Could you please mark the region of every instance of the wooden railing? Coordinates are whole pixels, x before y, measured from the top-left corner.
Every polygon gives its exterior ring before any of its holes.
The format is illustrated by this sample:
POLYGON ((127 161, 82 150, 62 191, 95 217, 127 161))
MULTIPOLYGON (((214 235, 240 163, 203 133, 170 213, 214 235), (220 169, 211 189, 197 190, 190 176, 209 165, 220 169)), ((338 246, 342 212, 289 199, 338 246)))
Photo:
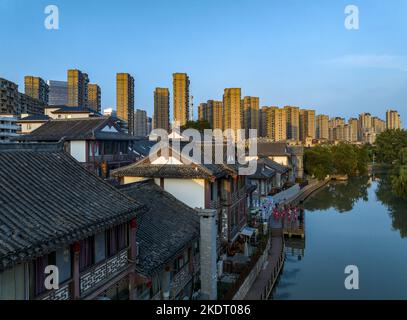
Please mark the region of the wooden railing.
POLYGON ((71 288, 72 280, 71 278, 63 283, 59 286, 59 289, 48 291, 47 292, 40 295, 35 299, 37 300, 68 300, 72 299, 72 292, 71 288))
POLYGON ((267 244, 269 240, 269 235, 267 235, 262 238, 257 248, 255 253, 251 256, 250 261, 239 275, 237 279, 232 285, 223 297, 221 297, 221 300, 232 300, 235 295, 243 284, 248 276, 259 260, 267 246, 267 244))
POLYGON ((80 292, 81 296, 86 293, 102 284, 112 276, 124 269, 128 266, 128 248, 125 248, 117 254, 105 260, 98 264, 93 266, 89 269, 84 272, 80 275, 80 292))
POLYGON ((277 281, 280 274, 285 261, 285 248, 284 241, 283 239, 283 243, 279 257, 276 264, 273 269, 269 280, 266 285, 263 293, 260 300, 268 300, 277 281))
POLYGON ((89 158, 89 162, 94 162, 92 161, 99 162, 105 161, 108 162, 116 162, 133 161, 137 160, 137 155, 133 154, 115 154, 111 155, 100 155, 94 156, 90 155, 89 158))

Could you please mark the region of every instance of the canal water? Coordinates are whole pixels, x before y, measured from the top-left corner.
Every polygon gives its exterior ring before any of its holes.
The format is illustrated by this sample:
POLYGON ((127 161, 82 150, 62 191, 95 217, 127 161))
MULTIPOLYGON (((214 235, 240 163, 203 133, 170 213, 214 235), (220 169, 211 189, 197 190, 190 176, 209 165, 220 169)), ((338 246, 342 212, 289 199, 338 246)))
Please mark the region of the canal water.
POLYGON ((305 240, 286 240, 286 260, 282 274, 271 298, 282 300, 291 299, 407 299, 407 201, 396 197, 392 194, 387 176, 380 177, 365 177, 353 178, 347 182, 331 183, 308 199, 304 204, 305 212, 305 240), (356 265, 359 271, 359 290, 347 290, 344 284, 346 276, 345 267, 349 265, 356 265))

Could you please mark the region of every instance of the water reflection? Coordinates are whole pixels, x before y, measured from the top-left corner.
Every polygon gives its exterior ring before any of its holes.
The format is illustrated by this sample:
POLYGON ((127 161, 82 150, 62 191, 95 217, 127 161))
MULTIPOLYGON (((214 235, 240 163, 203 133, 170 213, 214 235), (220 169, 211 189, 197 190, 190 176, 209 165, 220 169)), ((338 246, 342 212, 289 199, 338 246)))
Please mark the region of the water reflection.
POLYGON ((318 192, 308 199, 305 205, 305 209, 308 211, 324 211, 333 208, 342 213, 351 211, 358 200, 362 199, 367 202, 368 200, 368 190, 371 180, 367 175, 362 177, 353 178, 349 181, 343 182, 335 182, 331 183, 325 188, 318 192))
POLYGON ((342 183, 331 183, 304 202, 306 239, 286 238, 286 258, 282 274, 273 292, 272 299, 407 299, 407 253, 407 201, 394 196, 387 176, 356 177, 342 183), (363 274, 363 283, 358 291, 347 291, 344 286, 344 267, 351 264, 357 265, 363 274))
POLYGON ((392 226, 395 230, 399 230, 401 238, 407 238, 407 201, 397 196, 391 191, 390 176, 383 174, 376 176, 376 180, 378 183, 378 187, 376 191, 376 196, 379 201, 387 207, 390 216, 392 220, 392 226))

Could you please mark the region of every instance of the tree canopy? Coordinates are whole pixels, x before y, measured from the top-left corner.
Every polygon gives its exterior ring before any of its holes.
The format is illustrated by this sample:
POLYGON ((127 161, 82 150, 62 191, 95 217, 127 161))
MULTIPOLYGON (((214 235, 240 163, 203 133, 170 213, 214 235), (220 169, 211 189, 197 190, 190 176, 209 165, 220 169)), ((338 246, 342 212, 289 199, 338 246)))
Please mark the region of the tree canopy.
POLYGON ((386 130, 377 137, 375 154, 378 162, 384 164, 391 165, 390 179, 393 192, 400 197, 407 198, 407 130, 386 130))
POLYGON ((365 174, 367 172, 367 168, 369 161, 369 152, 367 147, 362 147, 344 143, 333 146, 318 146, 306 150, 304 161, 305 172, 310 175, 315 177, 320 180, 324 179, 326 176, 335 174, 348 175, 352 176, 365 174))
POLYGON ((188 121, 185 125, 181 127, 182 132, 183 131, 187 129, 195 129, 201 132, 202 132, 206 129, 211 129, 211 127, 210 123, 206 120, 198 120, 196 121, 188 121))

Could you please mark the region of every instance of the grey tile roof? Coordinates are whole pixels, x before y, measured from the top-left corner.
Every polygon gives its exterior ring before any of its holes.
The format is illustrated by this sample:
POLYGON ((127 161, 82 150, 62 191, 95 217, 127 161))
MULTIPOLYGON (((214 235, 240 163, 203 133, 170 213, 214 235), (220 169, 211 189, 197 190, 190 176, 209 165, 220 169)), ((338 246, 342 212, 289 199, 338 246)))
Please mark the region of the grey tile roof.
POLYGON ((137 271, 146 276, 151 276, 160 270, 178 254, 189 244, 193 241, 198 240, 199 234, 199 218, 198 213, 155 184, 153 180, 147 180, 142 182, 127 185, 119 186, 119 190, 138 201, 144 204, 148 207, 148 211, 138 216, 138 225, 136 233, 136 241, 140 244, 139 258, 139 262, 137 266, 137 271))
POLYGON ((108 117, 94 117, 90 118, 70 119, 63 119, 51 120, 29 134, 20 136, 14 140, 23 141, 58 141, 63 138, 66 140, 86 140, 90 139, 111 140, 132 140, 133 137, 122 132, 115 124, 115 119, 108 117), (119 131, 118 133, 106 132, 100 131, 107 125, 113 126, 119 131))
POLYGON ((257 145, 258 156, 260 157, 279 156, 286 156, 288 155, 287 148, 287 143, 285 142, 259 142, 257 145))
POLYGON ((0 271, 23 261, 27 261, 52 251, 62 246, 84 238, 117 224, 127 221, 143 210, 144 206, 125 195, 84 168, 69 155, 60 150, 61 145, 43 144, 0 144, 0 271))
MULTIPOLYGON (((158 178, 172 178, 201 179, 212 179, 224 177, 229 175, 233 176, 237 174, 237 165, 208 163, 207 165, 205 162, 210 162, 213 160, 204 161, 203 154, 200 163, 182 164, 151 164, 149 158, 145 158, 137 162, 124 167, 119 168, 111 172, 111 176, 116 177, 132 176, 135 177, 158 178)), ((178 156, 179 153, 170 148, 169 154, 176 152, 178 156)), ((185 163, 183 156, 180 157, 185 163)), ((187 159, 192 161, 192 158, 187 159)))
POLYGON ((30 115, 26 117, 22 118, 16 122, 28 122, 37 121, 42 122, 50 120, 50 117, 46 115, 38 114, 40 115, 30 115))
POLYGON ((256 171, 254 174, 249 176, 250 179, 268 179, 274 177, 276 173, 276 170, 274 169, 269 165, 270 166, 265 165, 265 162, 261 159, 257 161, 257 166, 256 171))
POLYGON ((289 171, 289 167, 285 166, 282 165, 268 158, 260 158, 259 160, 258 158, 258 163, 261 163, 271 168, 276 172, 282 174, 283 174, 289 171))
POLYGON ((158 142, 154 141, 152 141, 145 139, 141 139, 143 140, 138 140, 134 142, 132 147, 134 151, 138 154, 143 157, 147 157, 149 155, 151 148, 158 142))

